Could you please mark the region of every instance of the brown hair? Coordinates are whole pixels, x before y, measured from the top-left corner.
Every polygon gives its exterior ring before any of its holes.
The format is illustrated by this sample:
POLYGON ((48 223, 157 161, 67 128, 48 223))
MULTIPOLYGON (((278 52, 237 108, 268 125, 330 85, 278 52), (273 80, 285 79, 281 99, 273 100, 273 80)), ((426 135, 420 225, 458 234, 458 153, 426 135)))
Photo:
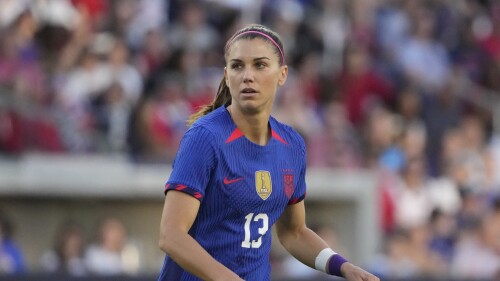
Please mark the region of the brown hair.
MULTIPOLYGON (((257 37, 262 38, 266 40, 271 41, 276 53, 278 56, 280 61, 280 65, 285 65, 283 45, 281 40, 278 34, 265 26, 257 24, 250 24, 239 30, 227 41, 224 51, 224 57, 226 60, 228 49, 234 41, 242 39, 253 39, 257 37)), ((221 106, 227 106, 231 104, 231 97, 230 92, 225 80, 225 77, 222 78, 215 97, 212 103, 202 106, 200 110, 191 115, 186 124, 190 127, 196 120, 221 106)))

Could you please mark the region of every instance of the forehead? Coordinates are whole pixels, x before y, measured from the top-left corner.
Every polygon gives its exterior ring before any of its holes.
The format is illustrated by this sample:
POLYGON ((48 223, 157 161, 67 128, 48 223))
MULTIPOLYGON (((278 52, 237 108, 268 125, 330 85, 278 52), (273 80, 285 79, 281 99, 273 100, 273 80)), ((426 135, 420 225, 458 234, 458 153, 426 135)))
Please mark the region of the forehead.
POLYGON ((246 39, 244 38, 235 40, 230 46, 227 52, 227 57, 229 60, 234 59, 250 59, 260 57, 267 57, 272 59, 276 57, 275 48, 272 43, 267 40, 256 37, 258 38, 246 39))

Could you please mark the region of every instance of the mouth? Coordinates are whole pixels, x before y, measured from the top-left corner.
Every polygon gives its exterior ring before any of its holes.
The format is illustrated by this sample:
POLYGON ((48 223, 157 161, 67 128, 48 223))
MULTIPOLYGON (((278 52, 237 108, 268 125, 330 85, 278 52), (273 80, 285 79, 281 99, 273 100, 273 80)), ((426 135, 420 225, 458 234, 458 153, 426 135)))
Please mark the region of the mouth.
POLYGON ((251 88, 244 88, 244 89, 240 91, 240 93, 245 94, 254 94, 258 93, 255 89, 251 88))

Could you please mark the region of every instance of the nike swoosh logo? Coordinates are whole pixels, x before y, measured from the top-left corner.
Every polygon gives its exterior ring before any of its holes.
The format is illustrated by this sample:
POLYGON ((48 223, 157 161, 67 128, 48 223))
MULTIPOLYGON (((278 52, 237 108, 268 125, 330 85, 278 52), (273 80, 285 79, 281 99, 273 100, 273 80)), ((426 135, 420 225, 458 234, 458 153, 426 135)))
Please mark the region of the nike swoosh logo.
POLYGON ((227 185, 235 183, 243 179, 243 177, 241 177, 233 179, 228 179, 226 176, 223 181, 225 185, 226 184, 227 185))

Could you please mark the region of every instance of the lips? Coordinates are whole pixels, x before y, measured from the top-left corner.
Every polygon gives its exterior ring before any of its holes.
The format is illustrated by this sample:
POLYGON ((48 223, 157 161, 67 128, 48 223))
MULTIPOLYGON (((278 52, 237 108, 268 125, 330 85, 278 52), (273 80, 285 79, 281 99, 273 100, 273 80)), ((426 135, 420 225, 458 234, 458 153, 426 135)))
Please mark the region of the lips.
POLYGON ((255 89, 251 88, 245 88, 239 92, 242 92, 240 93, 247 94, 253 94, 258 92, 255 89))

